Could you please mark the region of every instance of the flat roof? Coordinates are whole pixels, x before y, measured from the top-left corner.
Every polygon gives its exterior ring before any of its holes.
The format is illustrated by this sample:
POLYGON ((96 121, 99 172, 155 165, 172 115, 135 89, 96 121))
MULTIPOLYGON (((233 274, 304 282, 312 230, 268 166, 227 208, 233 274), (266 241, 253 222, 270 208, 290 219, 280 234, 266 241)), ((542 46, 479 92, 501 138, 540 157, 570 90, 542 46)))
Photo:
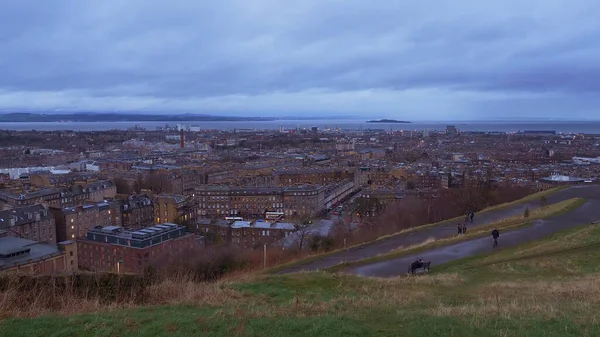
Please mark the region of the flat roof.
POLYGON ((10 268, 18 264, 23 265, 29 263, 29 260, 36 261, 52 255, 57 255, 63 253, 57 248, 59 247, 53 245, 40 243, 39 242, 20 238, 10 237, 0 237, 0 247, 2 247, 2 252, 12 252, 21 251, 29 249, 28 255, 26 254, 12 258, 4 259, 0 259, 0 268, 10 268))

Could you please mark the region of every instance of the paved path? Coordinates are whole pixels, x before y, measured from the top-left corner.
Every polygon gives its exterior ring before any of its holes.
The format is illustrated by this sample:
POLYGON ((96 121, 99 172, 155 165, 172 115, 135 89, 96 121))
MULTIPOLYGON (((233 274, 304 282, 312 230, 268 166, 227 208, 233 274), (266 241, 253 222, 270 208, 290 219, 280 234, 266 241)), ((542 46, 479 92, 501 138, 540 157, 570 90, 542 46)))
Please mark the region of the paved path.
MULTIPOLYGON (((544 225, 540 222, 531 227, 512 232, 501 233, 500 244, 505 247, 536 239, 570 226, 578 225, 600 220, 600 186, 576 186, 558 192, 548 197, 548 205, 572 198, 579 197, 589 199, 587 203, 575 211, 549 220, 544 225)), ((300 265, 280 270, 278 274, 324 269, 338 264, 345 261, 355 261, 383 254, 399 248, 418 244, 430 239, 441 239, 455 235, 457 223, 447 222, 437 226, 381 240, 368 244, 343 251, 300 265)), ((490 238, 481 238, 421 253, 417 256, 427 260, 431 260, 433 265, 488 251, 491 247, 490 238)), ((348 272, 368 276, 391 276, 405 273, 408 264, 418 258, 414 256, 386 261, 349 269, 348 272)), ((474 223, 469 223, 467 227, 471 228, 496 222, 502 219, 523 213, 526 207, 533 209, 540 206, 540 202, 535 200, 530 202, 517 205, 502 209, 476 214, 474 223)))
MULTIPOLYGON (((403 257, 348 269, 346 272, 364 276, 391 277, 406 274, 408 265, 420 257, 426 261, 432 261, 433 266, 466 257, 493 251, 493 239, 489 236, 475 239, 434 249, 410 256, 403 257)), ((505 232, 501 232, 498 249, 510 247, 546 237, 552 233, 580 225, 587 224, 600 220, 600 193, 586 194, 587 202, 575 211, 535 222, 532 226, 505 232)))

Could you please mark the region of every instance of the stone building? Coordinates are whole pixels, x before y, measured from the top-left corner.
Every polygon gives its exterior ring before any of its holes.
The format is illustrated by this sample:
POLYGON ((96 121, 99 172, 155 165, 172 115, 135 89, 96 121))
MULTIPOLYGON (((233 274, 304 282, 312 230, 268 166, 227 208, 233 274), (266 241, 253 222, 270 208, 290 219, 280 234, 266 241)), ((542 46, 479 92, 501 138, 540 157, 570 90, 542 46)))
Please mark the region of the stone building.
POLYGON ((55 244, 57 240, 55 225, 55 220, 52 214, 43 205, 24 206, 16 208, 10 210, 0 211, 0 236, 16 237, 44 243, 55 244))
POLYGON ((145 268, 162 260, 165 261, 188 249, 193 248, 197 243, 197 236, 186 231, 185 227, 170 223, 161 224, 133 231, 117 226, 96 227, 90 230, 85 237, 77 240, 79 268, 95 272, 142 273, 145 268))

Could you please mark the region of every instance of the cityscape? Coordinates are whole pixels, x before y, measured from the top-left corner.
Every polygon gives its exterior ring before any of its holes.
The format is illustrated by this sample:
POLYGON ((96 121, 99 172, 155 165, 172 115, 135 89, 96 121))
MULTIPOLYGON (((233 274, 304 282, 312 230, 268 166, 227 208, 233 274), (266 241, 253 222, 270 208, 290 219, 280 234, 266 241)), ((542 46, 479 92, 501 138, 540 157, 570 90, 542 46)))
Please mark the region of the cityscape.
POLYGON ((0 337, 70 336, 95 337, 204 336, 237 337, 542 337, 600 336, 600 106, 600 1, 476 1, 330 0, 225 0, 216 2, 184 0, 24 1, 0 1, 0 281, 0 337))
MULTIPOLYGON (((318 129, 240 130, 233 131, 202 130, 197 126, 180 124, 155 130, 134 128, 123 131, 91 132, 23 132, 3 131, 3 139, 14 144, 2 147, 2 167, 0 201, 0 246, 9 248, 0 265, 0 269, 44 273, 81 270, 104 272, 140 273, 158 261, 177 256, 187 249, 222 245, 243 250, 322 250, 318 243, 327 237, 333 249, 340 226, 359 232, 379 221, 405 201, 429 203, 455 191, 460 193, 469 188, 515 189, 509 199, 558 186, 596 184, 600 174, 600 136, 583 134, 562 135, 552 131, 526 131, 518 133, 463 132, 451 124, 444 130, 387 131, 382 129, 347 131, 318 129)), ((463 205, 455 201, 456 212, 478 211, 487 205, 463 205)), ((438 206, 436 215, 430 214, 425 223, 446 220, 438 206)))

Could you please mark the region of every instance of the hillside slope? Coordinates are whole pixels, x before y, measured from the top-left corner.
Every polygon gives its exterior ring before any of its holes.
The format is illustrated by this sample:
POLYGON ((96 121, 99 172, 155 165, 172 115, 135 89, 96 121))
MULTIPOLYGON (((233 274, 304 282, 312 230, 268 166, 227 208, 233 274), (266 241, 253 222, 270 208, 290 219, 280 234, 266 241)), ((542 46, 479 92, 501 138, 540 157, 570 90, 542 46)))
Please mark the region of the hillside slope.
POLYGON ((0 325, 0 336, 186 336, 195 335, 218 336, 479 336, 599 336, 600 330, 596 309, 600 299, 600 225, 587 225, 554 234, 545 239, 484 255, 459 260, 438 267, 430 275, 381 279, 320 272, 285 275, 246 276, 244 280, 230 281, 192 287, 187 284, 174 284, 173 291, 185 291, 189 297, 187 301, 176 305, 111 311, 106 313, 74 315, 66 319, 61 316, 13 319, 6 319, 0 325))

